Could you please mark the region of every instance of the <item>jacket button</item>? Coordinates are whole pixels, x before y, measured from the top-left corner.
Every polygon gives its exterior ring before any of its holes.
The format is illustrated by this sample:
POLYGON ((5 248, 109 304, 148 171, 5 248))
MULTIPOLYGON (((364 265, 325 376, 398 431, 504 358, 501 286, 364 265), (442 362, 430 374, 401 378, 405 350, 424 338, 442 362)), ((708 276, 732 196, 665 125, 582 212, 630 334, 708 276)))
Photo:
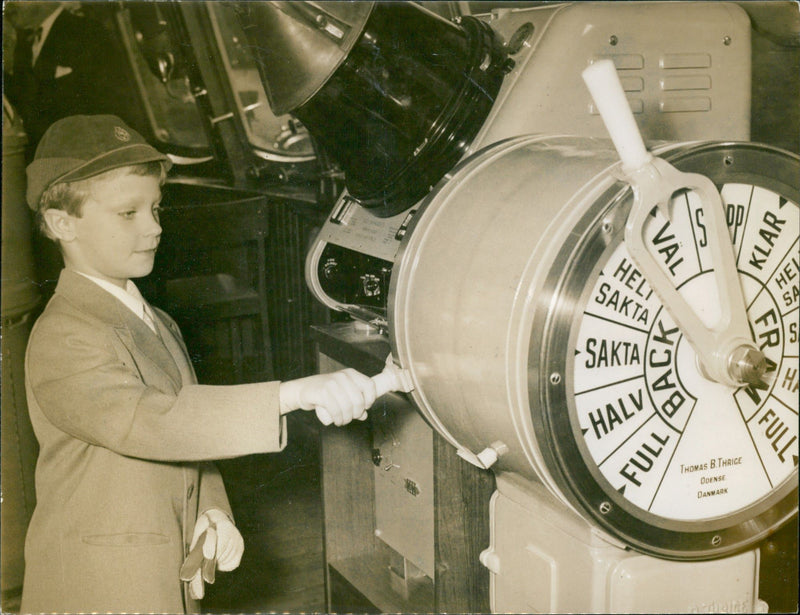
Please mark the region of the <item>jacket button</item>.
POLYGON ((187 491, 187 500, 191 498, 194 491, 194 484, 190 484, 187 491))

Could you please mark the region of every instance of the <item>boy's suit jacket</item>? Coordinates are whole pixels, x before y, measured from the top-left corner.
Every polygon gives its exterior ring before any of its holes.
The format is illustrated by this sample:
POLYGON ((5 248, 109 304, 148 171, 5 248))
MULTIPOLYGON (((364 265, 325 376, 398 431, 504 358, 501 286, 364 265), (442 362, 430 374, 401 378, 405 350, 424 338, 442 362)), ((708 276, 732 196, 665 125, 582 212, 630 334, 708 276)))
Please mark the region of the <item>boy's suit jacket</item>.
POLYGON ((112 295, 79 274, 64 269, 54 296, 32 330, 26 358, 26 383, 30 415, 40 446, 36 475, 37 502, 26 540, 26 572, 22 602, 22 612, 180 612, 197 608, 186 596, 178 575, 198 514, 214 506, 230 513, 221 478, 209 460, 279 450, 285 445, 285 421, 279 414, 278 382, 220 387, 197 385, 177 327, 167 315, 157 310, 161 338, 112 295))

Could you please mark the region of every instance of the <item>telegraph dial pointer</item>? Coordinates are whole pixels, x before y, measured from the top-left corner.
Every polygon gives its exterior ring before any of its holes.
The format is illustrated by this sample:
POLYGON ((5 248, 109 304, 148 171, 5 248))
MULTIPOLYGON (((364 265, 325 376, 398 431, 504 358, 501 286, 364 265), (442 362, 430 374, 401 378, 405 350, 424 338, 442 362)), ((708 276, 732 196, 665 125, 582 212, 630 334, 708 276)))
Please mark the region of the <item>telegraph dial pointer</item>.
POLYGON ((625 240, 629 253, 697 354, 702 372, 707 378, 729 386, 738 387, 748 384, 765 388, 762 378, 767 368, 766 357, 753 341, 720 195, 712 181, 703 175, 681 172, 666 161, 651 154, 646 149, 613 64, 612 60, 599 60, 585 69, 582 75, 621 159, 623 178, 632 185, 634 199, 625 229, 625 240), (666 219, 670 220, 669 203, 678 192, 692 191, 699 199, 707 225, 721 312, 719 320, 712 326, 707 326, 681 295, 644 244, 644 227, 655 206, 666 219))

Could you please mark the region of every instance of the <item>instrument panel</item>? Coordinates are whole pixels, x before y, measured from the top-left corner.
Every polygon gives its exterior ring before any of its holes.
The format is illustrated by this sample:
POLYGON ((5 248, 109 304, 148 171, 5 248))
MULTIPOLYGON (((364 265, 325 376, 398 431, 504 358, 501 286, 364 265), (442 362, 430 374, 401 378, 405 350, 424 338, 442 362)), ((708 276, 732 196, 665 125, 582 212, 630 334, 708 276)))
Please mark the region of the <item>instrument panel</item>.
MULTIPOLYGON (((684 545, 685 550, 709 553, 730 550, 766 531, 770 524, 791 515, 797 496, 798 288, 798 189, 788 187, 796 160, 756 146, 706 145, 688 156, 688 167, 708 174, 720 189, 753 338, 767 359, 764 382, 732 388, 709 379, 696 353, 631 258, 618 227, 625 208, 607 213, 594 231, 594 241, 605 244, 604 235, 616 235, 599 255, 583 253, 590 276, 572 280, 581 310, 553 328, 553 335, 569 337, 570 356, 555 360, 553 373, 565 373, 564 397, 557 396, 569 409, 569 421, 557 420, 549 427, 564 455, 566 439, 577 444, 576 456, 588 467, 588 475, 569 479, 581 481, 582 501, 605 523, 619 511, 618 527, 628 541, 684 545), (594 480, 602 487, 589 496, 594 480), (567 438, 557 435, 563 427, 570 433, 567 438)), ((693 193, 683 193, 673 200, 671 221, 654 212, 645 233, 647 247, 673 279, 681 294, 707 324, 719 320, 720 312, 704 217, 693 193)))
POLYGON ((386 331, 386 311, 391 273, 396 253, 418 208, 414 207, 390 217, 379 218, 362 207, 345 190, 337 201, 306 260, 306 281, 317 297, 328 307, 347 312, 358 319, 367 321, 386 331))
MULTIPOLYGON (((748 315, 756 342, 767 356, 768 383, 762 388, 750 385, 731 390, 704 377, 695 353, 635 265, 622 242, 611 252, 586 300, 575 343, 576 353, 571 377, 575 383, 575 412, 586 454, 620 495, 643 510, 686 520, 708 519, 753 504, 785 480, 796 465, 798 368, 797 345, 797 288, 790 281, 798 277, 797 229, 800 224, 797 204, 766 188, 740 183, 724 185, 721 193, 733 231, 740 278, 748 305, 748 315), (676 497, 685 503, 679 511, 673 511, 676 497)), ((659 255, 686 300, 711 321, 719 315, 708 273, 712 270, 702 213, 687 195, 682 195, 672 222, 655 215, 650 234, 651 250, 659 255)))

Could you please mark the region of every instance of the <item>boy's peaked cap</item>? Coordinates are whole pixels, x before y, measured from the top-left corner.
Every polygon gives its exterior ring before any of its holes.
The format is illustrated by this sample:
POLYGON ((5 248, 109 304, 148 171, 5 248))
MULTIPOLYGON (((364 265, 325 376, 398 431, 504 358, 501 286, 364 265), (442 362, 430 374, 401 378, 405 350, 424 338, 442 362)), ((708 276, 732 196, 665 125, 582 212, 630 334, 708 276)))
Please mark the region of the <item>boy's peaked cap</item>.
POLYGON ((29 207, 35 211, 45 190, 55 183, 70 182, 86 179, 112 169, 154 161, 159 161, 167 172, 172 164, 168 157, 149 145, 141 135, 129 127, 118 117, 111 115, 77 115, 60 119, 49 127, 38 144, 33 161, 27 168, 28 187, 26 196, 29 207))

